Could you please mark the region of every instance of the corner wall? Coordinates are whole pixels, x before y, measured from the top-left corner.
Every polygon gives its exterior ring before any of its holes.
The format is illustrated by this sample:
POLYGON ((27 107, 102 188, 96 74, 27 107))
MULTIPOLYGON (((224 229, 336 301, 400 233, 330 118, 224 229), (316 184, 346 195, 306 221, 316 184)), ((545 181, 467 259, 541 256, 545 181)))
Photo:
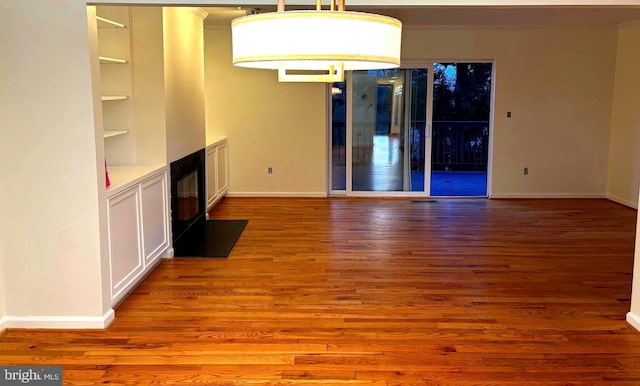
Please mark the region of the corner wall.
POLYGON ((327 189, 326 174, 326 84, 310 83, 278 83, 277 71, 240 68, 232 65, 231 37, 230 27, 206 27, 205 32, 205 46, 206 116, 207 136, 227 136, 229 145, 229 195, 290 196, 326 196, 327 189), (267 174, 267 167, 273 167, 273 174, 267 174))
POLYGON ((205 147, 205 114, 204 93, 203 20, 207 13, 197 8, 182 8, 164 7, 163 12, 164 75, 165 89, 167 161, 172 162, 205 147))
POLYGON ((0 36, 10 38, 0 40, 0 49, 8 60, 0 60, 0 115, 2 119, 2 131, 0 143, 0 179, 2 186, 0 205, 0 260, 2 272, 5 322, 5 327, 62 327, 101 328, 114 315, 108 306, 108 294, 104 293, 105 278, 102 274, 100 215, 101 201, 99 183, 104 183, 103 151, 101 133, 95 128, 86 2, 53 2, 46 0, 33 0, 28 2, 1 2, 0 7, 0 36))
POLYGON ((611 130, 609 154, 607 193, 608 198, 626 205, 637 208, 640 179, 640 94, 638 90, 640 83, 640 45, 640 20, 633 23, 620 26, 618 33, 618 44, 612 109, 611 130))

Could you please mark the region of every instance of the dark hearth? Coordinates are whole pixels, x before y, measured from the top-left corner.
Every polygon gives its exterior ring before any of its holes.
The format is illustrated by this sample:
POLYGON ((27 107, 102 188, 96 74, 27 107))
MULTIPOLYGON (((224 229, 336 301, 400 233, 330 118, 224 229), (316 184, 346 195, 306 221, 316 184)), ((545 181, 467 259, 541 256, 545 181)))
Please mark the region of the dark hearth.
POLYGON ((181 241, 181 252, 180 256, 189 257, 228 257, 248 222, 248 220, 209 220, 203 223, 199 223, 189 230, 181 241))

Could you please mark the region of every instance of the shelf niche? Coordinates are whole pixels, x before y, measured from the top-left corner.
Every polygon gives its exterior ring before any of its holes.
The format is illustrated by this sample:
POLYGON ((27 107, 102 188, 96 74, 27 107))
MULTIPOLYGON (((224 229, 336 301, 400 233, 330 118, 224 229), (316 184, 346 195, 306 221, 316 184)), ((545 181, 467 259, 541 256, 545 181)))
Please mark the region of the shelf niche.
POLYGON ((104 154, 108 165, 114 166, 165 165, 167 160, 165 95, 164 84, 163 9, 159 7, 129 7, 117 5, 95 5, 95 37, 93 43, 97 49, 99 77, 97 86, 101 95, 101 102, 98 107, 102 112, 102 131, 104 139, 104 154))

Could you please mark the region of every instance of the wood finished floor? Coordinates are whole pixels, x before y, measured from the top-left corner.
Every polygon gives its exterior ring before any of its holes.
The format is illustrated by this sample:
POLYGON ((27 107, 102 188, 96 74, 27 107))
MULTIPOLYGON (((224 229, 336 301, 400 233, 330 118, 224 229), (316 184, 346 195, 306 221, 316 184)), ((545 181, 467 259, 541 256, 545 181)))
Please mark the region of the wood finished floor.
POLYGON ((9 330, 0 336, 0 364, 63 364, 65 384, 100 384, 325 385, 553 385, 640 384, 640 335, 623 320, 629 308, 636 211, 604 200, 466 200, 413 203, 408 199, 257 199, 226 198, 212 213, 214 219, 250 219, 230 258, 165 260, 116 311, 116 320, 107 331, 9 330))

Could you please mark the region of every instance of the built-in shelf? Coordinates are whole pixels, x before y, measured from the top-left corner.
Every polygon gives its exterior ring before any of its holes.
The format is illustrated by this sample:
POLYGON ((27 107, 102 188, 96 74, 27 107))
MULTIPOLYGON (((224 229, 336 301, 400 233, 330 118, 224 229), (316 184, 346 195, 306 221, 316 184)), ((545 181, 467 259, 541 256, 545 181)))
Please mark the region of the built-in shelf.
POLYGON ((114 95, 110 95, 108 96, 102 96, 101 99, 103 101, 113 101, 124 100, 128 99, 128 96, 114 95))
POLYGON ((103 56, 99 56, 99 59, 101 63, 106 63, 123 64, 127 63, 127 61, 123 59, 109 57, 103 56))
POLYGON ((128 133, 128 130, 103 130, 104 138, 108 138, 126 134, 128 133))
POLYGON ((97 21, 101 22, 103 24, 98 24, 98 28, 127 28, 124 24, 117 22, 113 20, 98 16, 96 16, 97 21))

